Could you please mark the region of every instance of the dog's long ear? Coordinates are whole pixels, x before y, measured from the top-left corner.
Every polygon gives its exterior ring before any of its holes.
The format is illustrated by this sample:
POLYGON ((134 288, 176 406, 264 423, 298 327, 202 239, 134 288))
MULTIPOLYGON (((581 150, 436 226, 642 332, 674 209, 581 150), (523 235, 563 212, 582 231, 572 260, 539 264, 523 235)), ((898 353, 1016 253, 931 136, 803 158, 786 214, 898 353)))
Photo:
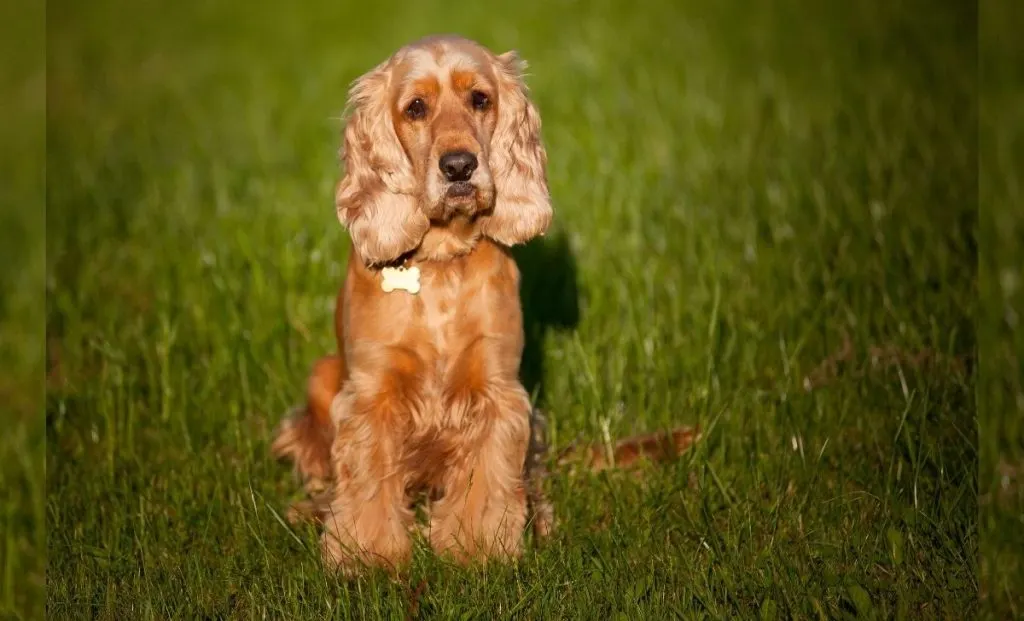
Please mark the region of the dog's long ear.
POLYGON ((389 97, 390 60, 356 80, 350 91, 349 102, 352 112, 345 127, 342 155, 345 165, 345 174, 337 187, 335 199, 339 220, 349 231, 357 254, 368 266, 388 263, 418 246, 429 227, 429 221, 419 208, 415 174, 393 127, 389 97))
POLYGON ((538 111, 528 96, 522 75, 526 65, 513 51, 497 56, 495 70, 499 87, 498 102, 498 118, 490 149, 489 162, 495 180, 496 198, 493 212, 482 218, 481 229, 485 235, 506 246, 524 243, 546 232, 552 217, 552 208, 548 189, 546 168, 547 156, 541 138, 541 121, 538 111))

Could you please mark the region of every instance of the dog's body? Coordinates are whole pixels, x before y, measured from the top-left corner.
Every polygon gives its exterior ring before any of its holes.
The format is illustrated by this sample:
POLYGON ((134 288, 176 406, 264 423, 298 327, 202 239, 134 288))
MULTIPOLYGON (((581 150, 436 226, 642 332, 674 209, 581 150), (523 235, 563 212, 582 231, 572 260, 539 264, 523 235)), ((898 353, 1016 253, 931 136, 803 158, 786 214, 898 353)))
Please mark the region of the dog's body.
MULTIPOLYGON (((345 303, 341 319, 344 357, 351 369, 331 413, 335 429, 333 452, 335 496, 327 510, 337 520, 352 524, 351 544, 376 547, 393 563, 406 554, 404 533, 412 521, 409 502, 421 489, 436 499, 430 511, 429 538, 434 548, 467 555, 516 554, 526 515, 523 471, 529 438, 530 401, 517 378, 523 340, 519 306, 508 302, 518 297, 518 272, 506 250, 483 240, 471 253, 446 261, 421 263, 421 291, 416 295, 382 292, 377 274, 356 262, 351 263, 342 299, 359 303, 345 303)), ((329 541, 332 556, 343 554, 329 541)))
POLYGON ((431 499, 426 535, 434 548, 462 560, 517 556, 527 516, 526 456, 530 441, 531 402, 518 377, 523 345, 518 269, 507 248, 544 233, 551 219, 539 119, 520 79, 521 62, 512 53, 496 56, 474 43, 453 37, 426 39, 405 48, 355 83, 351 98, 355 107, 345 131, 346 174, 337 191, 338 213, 353 238, 353 252, 336 310, 338 354, 318 361, 309 381, 307 407, 280 428, 274 452, 292 458, 310 487, 327 487, 320 497, 324 559, 351 571, 359 562, 394 567, 409 559, 413 499, 422 491, 431 499), (419 269, 418 289, 384 286, 382 267, 419 269))

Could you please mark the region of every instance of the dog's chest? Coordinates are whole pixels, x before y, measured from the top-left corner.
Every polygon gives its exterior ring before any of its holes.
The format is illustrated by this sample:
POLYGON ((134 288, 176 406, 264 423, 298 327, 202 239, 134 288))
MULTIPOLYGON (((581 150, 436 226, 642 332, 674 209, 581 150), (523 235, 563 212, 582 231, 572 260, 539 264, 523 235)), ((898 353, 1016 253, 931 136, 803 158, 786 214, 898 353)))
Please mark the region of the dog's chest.
POLYGON ((422 279, 419 295, 420 305, 418 321, 428 340, 438 352, 447 352, 457 348, 457 343, 470 336, 472 321, 472 314, 468 305, 464 303, 469 287, 460 270, 426 271, 422 279))

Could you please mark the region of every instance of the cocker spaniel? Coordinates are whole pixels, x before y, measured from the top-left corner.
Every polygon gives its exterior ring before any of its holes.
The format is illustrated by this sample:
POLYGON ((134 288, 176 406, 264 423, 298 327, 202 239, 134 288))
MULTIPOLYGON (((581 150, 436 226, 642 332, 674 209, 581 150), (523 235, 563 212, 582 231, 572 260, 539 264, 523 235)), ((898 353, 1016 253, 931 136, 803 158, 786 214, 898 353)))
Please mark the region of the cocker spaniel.
MULTIPOLYGON (((338 353, 316 361, 308 381, 306 404, 280 425, 272 449, 276 456, 292 460, 313 499, 302 507, 323 525, 323 560, 349 574, 366 565, 396 569, 410 559, 415 500, 426 497, 425 537, 434 549, 461 562, 517 557, 530 510, 534 532, 543 538, 553 527, 553 510, 539 487, 543 471, 541 428, 518 376, 524 341, 518 270, 508 248, 544 234, 552 219, 540 118, 521 77, 525 64, 514 52, 496 55, 475 42, 452 36, 426 38, 409 45, 355 81, 350 91, 351 113, 344 132, 344 173, 335 195, 338 218, 350 233, 353 250, 336 306, 335 319, 338 353)), ((581 452, 588 470, 676 453, 694 440, 693 433, 678 430, 669 436, 646 436, 622 442, 605 452, 596 446, 581 452)))
POLYGON ((351 235, 353 250, 334 314, 339 354, 318 360, 307 384, 307 406, 280 427, 272 450, 293 460, 310 490, 319 494, 323 558, 347 572, 362 564, 396 567, 409 559, 414 500, 423 492, 429 497, 429 523, 424 532, 433 548, 463 561, 518 556, 527 515, 527 453, 531 440, 531 402, 518 377, 524 341, 518 270, 508 248, 544 234, 552 219, 540 118, 522 79, 524 64, 513 51, 498 56, 470 40, 450 36, 427 38, 399 49, 392 57, 355 81, 350 91, 351 115, 344 130, 344 175, 336 190, 337 215, 351 235))

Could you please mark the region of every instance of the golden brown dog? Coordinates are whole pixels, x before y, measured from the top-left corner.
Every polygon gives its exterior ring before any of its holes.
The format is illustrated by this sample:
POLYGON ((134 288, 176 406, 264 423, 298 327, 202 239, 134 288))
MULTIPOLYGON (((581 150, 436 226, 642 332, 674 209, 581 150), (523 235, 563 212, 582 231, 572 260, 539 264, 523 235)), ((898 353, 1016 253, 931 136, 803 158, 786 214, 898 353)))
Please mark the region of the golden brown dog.
MULTIPOLYGON (((394 569, 409 559, 414 500, 423 493, 430 501, 425 535, 434 549, 463 561, 518 556, 530 502, 536 533, 546 535, 552 527, 552 510, 537 485, 543 462, 534 458, 540 453, 530 400, 518 377, 524 339, 519 294, 519 273, 508 248, 544 234, 552 218, 540 119, 522 81, 523 62, 512 52, 496 55, 472 41, 454 37, 430 37, 407 46, 355 82, 350 93, 351 114, 344 133, 345 174, 336 191, 337 216, 350 232, 354 249, 334 313, 338 354, 317 361, 308 381, 307 404, 279 428, 272 451, 292 461, 314 497, 313 508, 323 525, 323 559, 349 573, 364 563, 394 569)), ((623 459, 645 449, 619 449, 623 459)))
POLYGON ((323 486, 324 558, 350 571, 358 563, 396 567, 410 555, 411 502, 417 492, 428 492, 432 498, 427 536, 434 549, 465 559, 517 556, 527 516, 525 465, 530 436, 531 402, 518 377, 523 340, 518 271, 508 248, 544 234, 552 218, 538 112, 529 99, 521 75, 523 64, 513 52, 497 55, 466 39, 434 36, 405 47, 355 82, 350 93, 351 114, 344 133, 345 174, 336 191, 337 214, 352 236, 353 252, 336 310, 338 354, 318 361, 309 380, 307 408, 281 427, 273 450, 292 459, 311 487, 323 486))

